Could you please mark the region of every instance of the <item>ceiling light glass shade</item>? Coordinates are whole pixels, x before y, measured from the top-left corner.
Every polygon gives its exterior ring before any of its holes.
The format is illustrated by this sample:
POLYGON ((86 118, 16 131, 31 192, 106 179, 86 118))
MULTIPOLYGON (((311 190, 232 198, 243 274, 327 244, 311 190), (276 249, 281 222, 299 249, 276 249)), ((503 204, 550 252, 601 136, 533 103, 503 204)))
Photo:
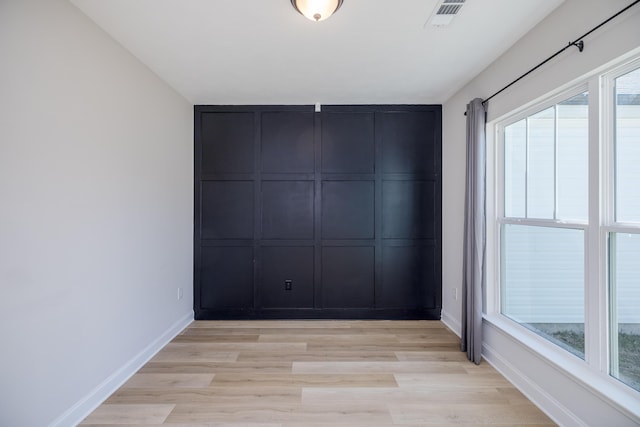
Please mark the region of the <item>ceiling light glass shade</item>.
POLYGON ((315 21, 321 21, 330 17, 333 13, 339 9, 343 2, 343 0, 290 0, 296 10, 309 19, 315 21))

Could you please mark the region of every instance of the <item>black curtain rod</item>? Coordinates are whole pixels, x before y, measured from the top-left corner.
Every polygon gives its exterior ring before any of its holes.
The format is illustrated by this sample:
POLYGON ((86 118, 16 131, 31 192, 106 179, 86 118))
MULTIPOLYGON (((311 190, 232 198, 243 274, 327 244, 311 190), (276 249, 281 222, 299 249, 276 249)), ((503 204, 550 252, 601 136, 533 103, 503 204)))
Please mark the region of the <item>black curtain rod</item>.
POLYGON ((586 37, 637 4, 640 3, 640 0, 635 0, 635 1, 609 18, 604 21, 573 41, 568 43, 567 45, 534 67, 529 70, 513 81, 482 101, 483 105, 493 98, 542 66, 566 50, 573 46, 577 47, 580 53, 584 48, 584 43, 582 39, 586 37))

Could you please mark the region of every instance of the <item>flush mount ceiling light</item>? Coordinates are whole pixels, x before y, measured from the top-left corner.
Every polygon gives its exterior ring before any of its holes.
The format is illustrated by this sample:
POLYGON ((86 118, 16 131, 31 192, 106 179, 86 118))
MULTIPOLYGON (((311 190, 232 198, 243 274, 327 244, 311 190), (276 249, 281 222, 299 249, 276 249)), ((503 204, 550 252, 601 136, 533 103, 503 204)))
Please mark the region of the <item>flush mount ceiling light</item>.
POLYGON ((343 2, 343 0, 291 0, 293 7, 300 13, 309 19, 318 22, 328 18, 339 9, 343 2))

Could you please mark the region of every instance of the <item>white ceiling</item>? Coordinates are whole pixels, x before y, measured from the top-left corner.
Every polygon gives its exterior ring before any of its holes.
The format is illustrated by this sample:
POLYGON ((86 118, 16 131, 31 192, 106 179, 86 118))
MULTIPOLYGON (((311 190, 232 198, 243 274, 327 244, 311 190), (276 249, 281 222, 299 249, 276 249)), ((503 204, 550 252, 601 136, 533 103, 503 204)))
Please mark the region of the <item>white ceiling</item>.
MULTIPOLYGON (((70 0, 101 27, 186 98, 195 104, 314 104, 443 103, 559 5, 564 0, 467 0, 460 12, 448 27, 425 25, 439 0, 347 0, 334 16, 320 23, 309 21, 295 11, 288 0, 70 0)), ((533 64, 522 64, 523 72, 533 64)))

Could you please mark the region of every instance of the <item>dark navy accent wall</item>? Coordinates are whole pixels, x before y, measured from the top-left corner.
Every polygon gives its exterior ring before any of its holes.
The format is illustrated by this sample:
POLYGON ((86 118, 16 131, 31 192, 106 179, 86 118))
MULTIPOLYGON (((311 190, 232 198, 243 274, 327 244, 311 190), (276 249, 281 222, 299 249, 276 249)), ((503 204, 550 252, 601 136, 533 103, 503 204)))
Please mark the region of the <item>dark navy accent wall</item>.
POLYGON ((322 106, 322 112, 315 113, 313 106, 195 106, 195 211, 194 248, 194 308, 197 319, 340 318, 439 319, 441 308, 441 105, 367 105, 361 106, 322 106))

